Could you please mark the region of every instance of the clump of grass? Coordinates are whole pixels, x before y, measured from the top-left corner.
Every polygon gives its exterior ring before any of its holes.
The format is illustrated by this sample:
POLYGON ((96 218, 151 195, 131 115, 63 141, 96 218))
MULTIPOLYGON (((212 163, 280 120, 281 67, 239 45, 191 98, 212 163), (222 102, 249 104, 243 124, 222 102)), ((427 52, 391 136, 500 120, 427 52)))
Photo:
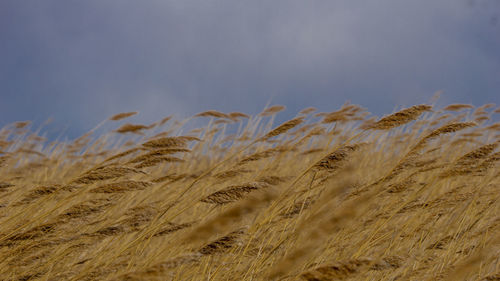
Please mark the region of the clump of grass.
MULTIPOLYGON (((322 280, 496 280, 499 265, 500 205, 499 139, 494 106, 489 104, 475 108, 466 104, 455 104, 439 109, 423 104, 410 107, 378 119, 359 106, 346 103, 339 109, 317 113, 315 108, 304 108, 296 117, 273 127, 275 115, 285 110, 285 106, 271 106, 255 117, 239 112, 224 113, 212 110, 200 113, 195 117, 209 117, 204 126, 194 129, 187 124, 191 119, 178 121, 169 116, 149 125, 117 124, 113 134, 97 135, 92 131, 73 141, 55 141, 49 143, 25 121, 11 124, 0 131, 0 280, 322 280)), ((133 116, 137 112, 124 112, 111 117, 106 121, 118 121, 133 116)))

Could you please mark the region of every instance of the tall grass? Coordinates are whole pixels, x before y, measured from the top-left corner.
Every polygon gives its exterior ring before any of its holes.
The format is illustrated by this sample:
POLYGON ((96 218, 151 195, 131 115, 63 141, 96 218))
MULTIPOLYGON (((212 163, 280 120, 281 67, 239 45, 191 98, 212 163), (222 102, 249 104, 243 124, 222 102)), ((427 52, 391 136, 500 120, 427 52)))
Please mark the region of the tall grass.
POLYGON ((191 117, 206 119, 205 126, 188 131, 185 121, 179 122, 168 117, 149 125, 121 123, 138 113, 125 111, 106 120, 116 126, 108 133, 93 137, 91 132, 71 142, 49 141, 32 130, 32 123, 25 121, 8 125, 0 131, 0 280, 382 280, 500 280, 500 150, 500 125, 490 120, 500 111, 489 105, 476 108, 470 105, 453 104, 441 109, 419 104, 377 119, 358 106, 345 103, 340 110, 319 113, 313 108, 303 109, 295 118, 274 126, 275 116, 286 109, 282 106, 274 106, 253 117, 239 112, 226 113, 210 110, 191 117))

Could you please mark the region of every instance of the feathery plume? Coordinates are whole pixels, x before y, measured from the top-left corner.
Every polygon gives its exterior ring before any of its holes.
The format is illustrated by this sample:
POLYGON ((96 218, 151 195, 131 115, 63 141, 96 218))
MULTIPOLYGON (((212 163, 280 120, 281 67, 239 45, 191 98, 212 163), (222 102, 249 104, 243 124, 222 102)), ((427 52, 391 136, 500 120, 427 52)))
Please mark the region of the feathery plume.
POLYGON ((364 110, 359 106, 346 103, 342 106, 340 110, 329 113, 324 114, 323 118, 322 123, 325 124, 336 122, 349 121, 358 119, 358 113, 362 112, 364 110))
POLYGON ((104 160, 103 162, 109 162, 109 161, 118 159, 126 156, 138 151, 142 149, 143 148, 132 148, 120 153, 114 155, 104 160))
POLYGON ((124 119, 132 116, 137 114, 139 112, 124 112, 122 113, 116 114, 109 118, 109 120, 116 121, 124 119))
POLYGON ((31 124, 31 121, 20 121, 15 123, 14 122, 14 126, 16 129, 20 129, 24 128, 30 124, 31 124))
POLYGON ((174 154, 180 152, 190 152, 191 150, 184 148, 164 148, 166 149, 161 149, 153 150, 147 153, 138 156, 129 161, 129 163, 136 163, 140 162, 145 161, 152 158, 165 156, 167 155, 174 154))
POLYGON ((136 124, 132 124, 128 123, 121 126, 121 127, 114 131, 122 134, 131 132, 132 133, 137 133, 145 129, 149 129, 151 127, 149 126, 142 125, 136 124))
POLYGON ((244 229, 240 229, 230 233, 211 242, 205 245, 198 250, 199 253, 205 256, 210 255, 222 253, 233 247, 238 243, 238 239, 244 234, 244 229))
POLYGON ((152 185, 148 182, 138 181, 126 180, 128 181, 124 181, 113 183, 102 185, 98 187, 91 189, 90 192, 97 193, 113 193, 129 191, 138 190, 142 190, 152 185))
POLYGON ((59 190, 60 186, 58 185, 54 185, 52 186, 42 186, 38 187, 31 191, 20 201, 15 204, 16 206, 18 205, 27 204, 32 202, 39 198, 52 194, 59 190))
POLYGON ((257 152, 248 156, 247 156, 241 160, 237 163, 237 167, 251 162, 272 157, 278 154, 289 150, 289 148, 285 147, 274 147, 276 148, 272 148, 259 152, 257 152))
POLYGON ((359 149, 360 145, 356 144, 357 145, 347 145, 342 147, 331 153, 316 163, 314 167, 317 170, 330 170, 330 171, 338 169, 341 165, 341 163, 345 161, 350 154, 358 149, 359 149))
POLYGON ((107 166, 105 167, 101 167, 90 171, 84 174, 73 181, 73 183, 82 184, 90 184, 95 182, 100 181, 117 178, 133 173, 140 173, 144 174, 144 172, 131 168, 116 166, 107 166))
POLYGON ((304 109, 299 112, 299 114, 303 114, 306 115, 314 112, 318 110, 317 109, 313 107, 308 107, 304 109))
POLYGON ((160 236, 164 236, 177 231, 180 230, 187 228, 193 225, 193 223, 187 223, 179 224, 169 223, 168 226, 162 228, 156 232, 155 233, 153 236, 157 237, 160 236))
POLYGON ((224 113, 214 110, 210 110, 208 111, 202 112, 195 115, 195 117, 208 117, 223 118, 230 119, 230 116, 224 113))
POLYGON ((470 109, 475 107, 469 104, 452 104, 447 106, 442 110, 451 111, 459 111, 465 109, 470 109))
POLYGON ((142 144, 143 147, 158 149, 160 148, 177 147, 182 147, 186 146, 187 142, 184 138, 178 137, 164 137, 162 138, 154 139, 149 141, 142 144))
POLYGON ((426 136, 417 143, 413 148, 410 153, 410 154, 415 153, 426 145, 428 141, 429 141, 441 135, 445 134, 452 133, 468 128, 478 125, 476 123, 472 122, 463 122, 461 123, 453 123, 445 125, 433 131, 426 136))
POLYGON ((90 215, 99 213, 109 207, 115 204, 109 199, 92 199, 87 201, 73 205, 67 209, 60 215, 57 217, 61 220, 77 219, 89 216, 90 215))
POLYGON ((161 163, 175 163, 184 162, 184 160, 176 157, 170 156, 152 156, 142 161, 136 165, 134 167, 138 169, 155 166, 161 163))
POLYGON ((168 116, 159 121, 159 126, 161 126, 168 122, 170 119, 171 121, 172 116, 168 116))
POLYGON ((234 119, 234 118, 238 119, 236 118, 243 118, 247 119, 251 117, 250 116, 246 114, 239 112, 231 112, 230 114, 229 112, 229 117, 234 119))
POLYGON ((264 183, 258 182, 253 183, 249 183, 247 184, 230 186, 218 191, 213 193, 202 199, 199 201, 206 203, 221 205, 237 201, 244 197, 248 193, 252 192, 252 191, 267 187, 268 185, 264 183))
POLYGON ((273 115, 286 109, 286 107, 281 105, 274 105, 276 106, 272 106, 266 109, 258 115, 265 117, 273 115))
POLYGON ((260 139, 260 141, 264 141, 268 140, 268 139, 282 134, 299 125, 304 121, 304 117, 299 117, 295 118, 285 122, 265 135, 265 136, 260 139))
POLYGON ((363 267, 367 267, 373 262, 369 259, 355 259, 346 261, 342 262, 338 262, 330 265, 322 265, 314 269, 307 272, 302 273, 301 276, 304 279, 308 281, 327 280, 339 280, 347 278, 358 273, 363 267))
POLYGON ((411 107, 392 114, 381 119, 373 124, 369 129, 380 130, 386 130, 394 128, 408 123, 416 119, 423 113, 427 111, 431 111, 432 106, 426 105, 417 105, 411 107))

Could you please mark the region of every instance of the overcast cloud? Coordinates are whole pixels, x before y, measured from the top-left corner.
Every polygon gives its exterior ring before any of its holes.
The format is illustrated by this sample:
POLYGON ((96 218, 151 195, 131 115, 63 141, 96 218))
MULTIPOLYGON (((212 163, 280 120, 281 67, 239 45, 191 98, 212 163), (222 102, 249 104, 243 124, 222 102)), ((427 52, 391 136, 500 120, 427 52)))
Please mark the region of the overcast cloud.
POLYGON ((455 0, 401 1, 397 0, 353 1, 256 0, 248 1, 185 0, 165 1, 88 0, 84 1, 31 1, 5 0, 0 2, 0 127, 13 121, 30 119, 40 122, 52 116, 60 127, 69 126, 68 136, 78 136, 115 112, 137 110, 141 112, 136 120, 147 122, 172 114, 184 117, 209 109, 258 113, 268 102, 286 105, 291 116, 306 106, 314 106, 324 111, 334 110, 347 100, 362 105, 377 114, 389 113, 393 108, 428 101, 436 91, 443 90, 442 103, 464 102, 478 105, 491 102, 500 104, 500 0, 455 0))

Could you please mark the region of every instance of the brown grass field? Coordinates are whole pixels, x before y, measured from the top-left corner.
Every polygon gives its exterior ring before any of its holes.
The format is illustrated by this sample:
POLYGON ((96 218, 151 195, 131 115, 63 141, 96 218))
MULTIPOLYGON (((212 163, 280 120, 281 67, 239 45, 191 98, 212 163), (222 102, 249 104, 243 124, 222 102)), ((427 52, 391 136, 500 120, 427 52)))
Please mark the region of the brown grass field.
POLYGON ((384 280, 500 280, 500 124, 492 121, 500 111, 490 104, 475 108, 469 105, 454 104, 443 108, 417 105, 380 118, 373 117, 360 106, 346 104, 335 112, 319 113, 313 108, 305 108, 294 118, 281 124, 272 124, 284 106, 271 106, 255 117, 240 113, 204 112, 181 122, 168 117, 149 125, 127 123, 135 112, 117 114, 104 123, 116 128, 108 133, 96 135, 91 132, 71 142, 49 141, 38 135, 29 122, 16 122, 0 130, 0 280, 384 280), (192 120, 206 124, 191 130, 186 124, 192 120))

